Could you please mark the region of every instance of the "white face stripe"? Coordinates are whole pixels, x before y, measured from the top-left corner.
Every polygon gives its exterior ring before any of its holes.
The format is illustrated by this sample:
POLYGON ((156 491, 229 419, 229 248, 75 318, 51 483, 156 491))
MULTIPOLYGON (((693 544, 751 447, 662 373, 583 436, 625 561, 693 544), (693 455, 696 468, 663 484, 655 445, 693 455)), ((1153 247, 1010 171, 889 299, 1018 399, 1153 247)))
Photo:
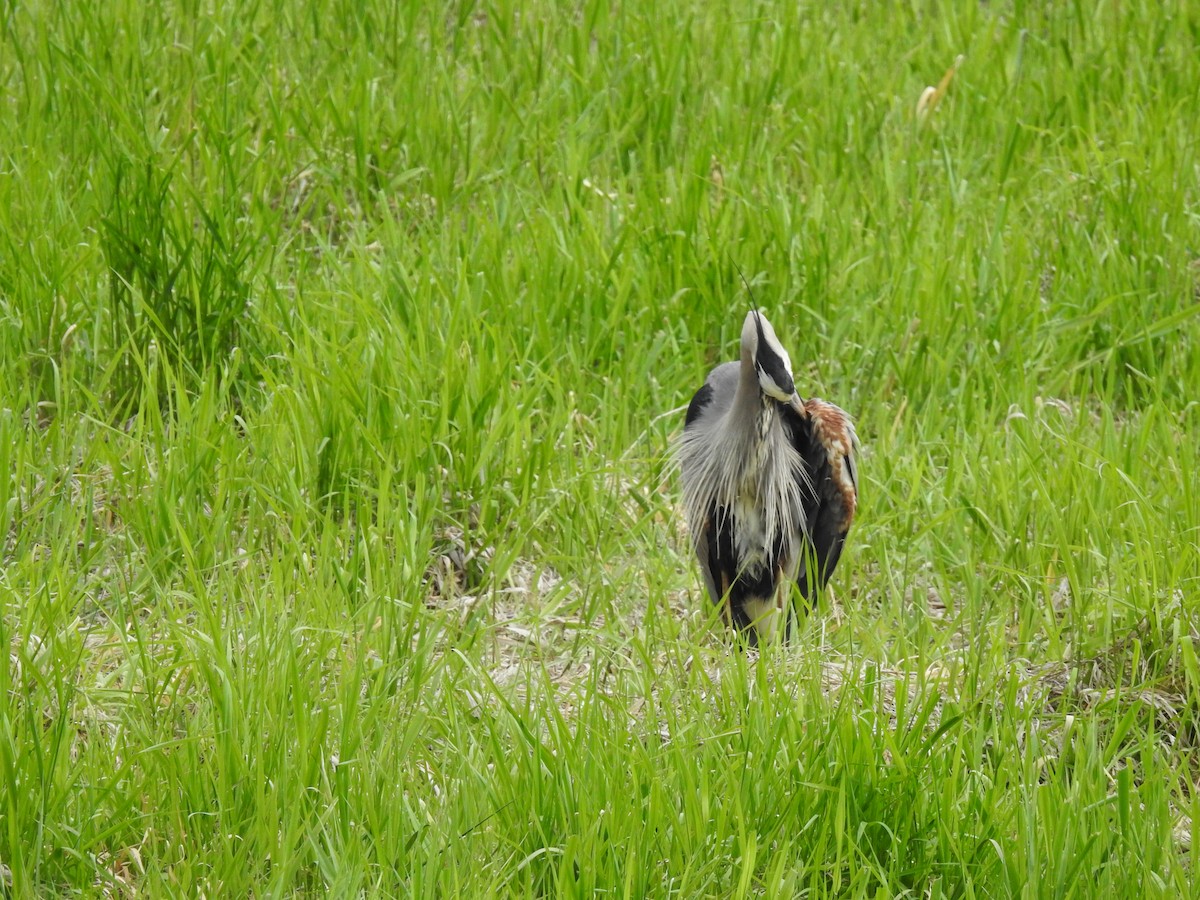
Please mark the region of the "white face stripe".
POLYGON ((766 317, 759 313, 758 318, 768 349, 779 357, 788 373, 792 374, 792 369, 789 355, 780 342, 770 322, 766 317))
POLYGON ((787 392, 780 388, 768 374, 764 370, 760 369, 758 371, 759 384, 764 393, 776 400, 782 402, 788 401, 792 397, 792 392, 787 392))
POLYGON ((757 311, 754 315, 756 327, 754 355, 760 386, 764 393, 781 402, 786 402, 794 392, 794 385, 790 357, 779 341, 768 319, 757 311))

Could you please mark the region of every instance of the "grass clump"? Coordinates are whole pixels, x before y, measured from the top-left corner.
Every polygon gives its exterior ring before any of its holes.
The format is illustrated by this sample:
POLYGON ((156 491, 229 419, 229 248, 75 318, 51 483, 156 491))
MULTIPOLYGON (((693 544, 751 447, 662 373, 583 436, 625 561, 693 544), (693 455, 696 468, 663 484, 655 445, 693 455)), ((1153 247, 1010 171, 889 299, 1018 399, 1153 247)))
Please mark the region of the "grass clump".
POLYGON ((1196 876, 1200 534, 1194 386, 1200 383, 1194 110, 1200 76, 1194 11, 1170 4, 783 7, 674 1, 635 9, 544 4, 138 4, 122 0, 87 10, 26 3, 0 20, 0 328, 6 375, 0 387, 0 645, 0 891, 9 895, 728 896, 1188 896, 1196 876), (731 357, 746 300, 735 260, 788 346, 802 393, 827 397, 854 413, 864 446, 861 512, 833 591, 788 649, 732 653, 705 606, 680 519, 668 448, 688 398, 713 363, 731 357), (934 111, 918 117, 917 98, 963 56, 934 111))

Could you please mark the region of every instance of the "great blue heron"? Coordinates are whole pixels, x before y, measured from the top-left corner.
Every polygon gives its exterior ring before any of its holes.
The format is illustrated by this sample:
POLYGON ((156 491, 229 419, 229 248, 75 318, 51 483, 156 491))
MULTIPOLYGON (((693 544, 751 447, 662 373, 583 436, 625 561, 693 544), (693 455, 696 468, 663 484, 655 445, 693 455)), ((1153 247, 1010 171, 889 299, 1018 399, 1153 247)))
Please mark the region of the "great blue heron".
POLYGON ((857 506, 856 432, 847 413, 820 399, 802 400, 796 392, 789 358, 767 319, 758 311, 749 312, 741 332, 741 361, 718 365, 691 399, 677 452, 682 476, 684 509, 708 593, 728 623, 745 633, 751 644, 773 636, 782 617, 786 636, 793 618, 787 600, 791 581, 796 581, 807 605, 811 605, 837 564, 857 506))

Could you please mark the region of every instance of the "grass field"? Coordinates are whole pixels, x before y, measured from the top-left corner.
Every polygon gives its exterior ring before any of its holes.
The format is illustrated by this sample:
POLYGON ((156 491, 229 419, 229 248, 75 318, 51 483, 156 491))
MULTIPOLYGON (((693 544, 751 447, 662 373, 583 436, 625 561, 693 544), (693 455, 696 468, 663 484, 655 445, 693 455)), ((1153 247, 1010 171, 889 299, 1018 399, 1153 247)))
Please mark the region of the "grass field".
POLYGON ((459 2, 430 4, 338 0, 59 4, 38 0, 0 10, 0 644, 0 895, 33 896, 1197 897, 1200 753, 1200 12, 1192 3, 1082 3, 459 2), (733 651, 707 606, 681 519, 670 449, 687 401, 713 363, 732 358, 748 298, 736 262, 791 353, 800 390, 851 410, 863 442, 860 514, 832 590, 791 647, 733 651), (921 120, 916 100, 963 57, 937 109, 921 120))

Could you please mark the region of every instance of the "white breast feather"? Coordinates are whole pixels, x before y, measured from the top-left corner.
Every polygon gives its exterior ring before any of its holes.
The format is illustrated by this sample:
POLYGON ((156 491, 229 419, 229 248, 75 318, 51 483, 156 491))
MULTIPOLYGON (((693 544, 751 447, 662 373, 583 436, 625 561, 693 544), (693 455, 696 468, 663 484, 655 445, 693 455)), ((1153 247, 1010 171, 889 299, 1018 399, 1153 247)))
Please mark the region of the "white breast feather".
MULTIPOLYGON (((709 423, 714 432, 685 431, 678 448, 678 457, 683 477, 685 510, 693 539, 697 544, 701 541, 706 517, 714 506, 730 510, 738 523, 735 544, 740 560, 748 567, 765 564, 773 535, 783 532, 782 550, 786 559, 798 559, 797 537, 807 531, 801 504, 801 484, 808 484, 808 476, 802 459, 789 441, 767 441, 772 431, 781 427, 775 405, 768 403, 763 408, 753 433, 749 435, 713 437, 721 432, 721 422, 709 423)), ((720 528, 725 523, 712 523, 720 528)))

